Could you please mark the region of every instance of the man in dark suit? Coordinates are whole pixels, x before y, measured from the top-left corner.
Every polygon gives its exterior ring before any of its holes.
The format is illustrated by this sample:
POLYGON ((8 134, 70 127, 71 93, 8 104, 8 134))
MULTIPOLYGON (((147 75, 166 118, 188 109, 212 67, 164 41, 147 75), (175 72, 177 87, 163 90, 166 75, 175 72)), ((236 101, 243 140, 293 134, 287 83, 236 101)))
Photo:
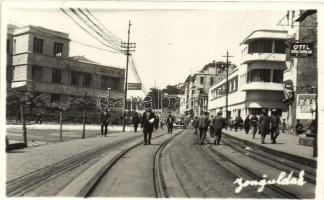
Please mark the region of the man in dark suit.
POLYGON ((104 111, 101 116, 101 135, 107 137, 107 135, 108 129, 107 131, 108 124, 110 120, 110 116, 108 112, 104 111))
POLYGON ((154 126, 155 122, 155 116, 151 109, 145 109, 145 111, 142 116, 141 125, 142 130, 143 128, 144 138, 144 145, 151 144, 151 139, 154 126))
POLYGON ((222 130, 225 126, 225 120, 226 119, 222 118, 222 111, 220 111, 216 114, 218 115, 214 118, 213 117, 213 121, 212 125, 213 123, 214 135, 216 136, 214 142, 215 145, 219 145, 220 143, 222 132, 222 130))
POLYGON ((267 113, 268 111, 265 109, 263 109, 263 110, 260 117, 259 122, 259 129, 261 136, 261 144, 265 144, 265 138, 268 133, 269 135, 270 129, 270 118, 267 113))
POLYGON ((135 112, 133 116, 132 120, 134 127, 134 132, 137 132, 138 125, 140 122, 140 118, 137 112, 135 112))
POLYGON ((168 130, 169 131, 167 132, 172 134, 173 127, 174 121, 174 119, 172 115, 171 114, 170 112, 169 114, 166 121, 168 130))

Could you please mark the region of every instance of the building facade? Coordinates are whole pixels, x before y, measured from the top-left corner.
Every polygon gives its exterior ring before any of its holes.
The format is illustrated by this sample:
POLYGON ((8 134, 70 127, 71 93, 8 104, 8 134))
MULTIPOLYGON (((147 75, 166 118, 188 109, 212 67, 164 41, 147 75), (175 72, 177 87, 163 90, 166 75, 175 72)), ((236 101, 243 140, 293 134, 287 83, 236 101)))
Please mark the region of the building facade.
POLYGON ((317 14, 316 10, 289 10, 286 16, 289 27, 287 38, 289 43, 288 44, 290 48, 287 52, 287 57, 286 61, 287 69, 284 73, 284 77, 285 101, 288 106, 288 110, 287 125, 290 127, 294 127, 297 119, 302 121, 303 124, 308 124, 315 119, 315 112, 316 108, 318 80, 317 61, 317 14), (291 51, 294 44, 298 44, 307 45, 310 51, 308 54, 291 55, 291 51))
MULTIPOLYGON (((252 32, 249 36, 242 41, 241 46, 241 63, 238 69, 229 70, 228 99, 228 111, 227 115, 228 119, 239 116, 243 118, 248 115, 253 113, 257 115, 264 109, 268 109, 269 113, 272 109, 277 109, 285 119, 287 115, 287 105, 282 101, 284 97, 284 93, 282 85, 283 79, 283 72, 286 68, 285 64, 286 52, 286 47, 285 43, 287 32, 285 31, 269 30, 257 30, 252 32)), ((220 79, 209 91, 209 95, 210 97, 208 110, 214 113, 220 111, 224 111, 223 116, 226 116, 226 76, 222 75, 219 79, 220 79)))
POLYGON ((8 71, 12 72, 9 83, 9 88, 24 91, 25 95, 30 97, 36 101, 42 101, 47 107, 54 103, 62 105, 64 107, 69 107, 69 104, 73 98, 86 95, 94 101, 99 95, 108 93, 108 88, 110 88, 110 96, 123 96, 125 70, 120 68, 102 65, 89 60, 82 56, 69 57, 70 40, 67 33, 59 32, 36 26, 27 26, 14 29, 12 39, 12 66, 8 71))
POLYGON ((196 116, 200 116, 202 111, 208 111, 208 94, 209 88, 215 84, 217 74, 221 72, 225 65, 225 62, 213 62, 206 65, 199 71, 188 76, 186 80, 183 85, 184 91, 185 105, 186 115, 191 117, 196 116))

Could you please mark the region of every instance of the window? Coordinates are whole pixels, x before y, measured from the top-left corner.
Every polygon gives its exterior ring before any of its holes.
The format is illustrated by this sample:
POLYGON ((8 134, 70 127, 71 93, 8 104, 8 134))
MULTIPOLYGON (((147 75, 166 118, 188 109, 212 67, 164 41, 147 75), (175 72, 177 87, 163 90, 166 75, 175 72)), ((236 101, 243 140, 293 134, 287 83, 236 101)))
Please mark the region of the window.
POLYGON ((204 84, 204 77, 200 77, 200 84, 204 84))
POLYGON ((90 87, 91 83, 91 74, 87 73, 84 73, 83 76, 83 86, 86 87, 90 87))
POLYGON ((282 83, 283 81, 283 70, 273 70, 273 82, 276 83, 282 83))
POLYGON ((210 77, 210 85, 213 85, 214 83, 214 77, 210 77))
POLYGON ((249 79, 248 82, 270 82, 270 69, 254 69, 249 72, 248 71, 248 75, 249 79))
POLYGON ((80 73, 75 71, 72 71, 71 74, 71 85, 79 85, 79 81, 80 73))
POLYGON ((275 53, 286 53, 286 45, 284 41, 285 40, 276 40, 275 43, 275 53))
POLYGON ((55 102, 60 102, 60 99, 61 95, 59 94, 51 94, 51 103, 55 103, 53 102, 57 103, 55 102))
POLYGON ((14 39, 13 42, 13 53, 17 52, 16 51, 16 39, 14 39))
POLYGON ((42 80, 42 68, 39 66, 32 66, 32 80, 34 81, 41 82, 42 80))
POLYGON ((119 88, 120 79, 116 77, 111 77, 110 80, 111 89, 114 90, 118 90, 119 88))
POLYGON ((38 38, 34 37, 33 44, 33 52, 38 53, 42 53, 43 51, 43 41, 45 40, 38 38))
POLYGON ((10 39, 7 39, 6 48, 6 52, 9 53, 10 51, 10 39))
POLYGON ((61 83, 62 71, 62 70, 57 69, 53 69, 52 76, 52 83, 61 83))
POLYGON ((249 44, 248 49, 248 53, 272 53, 272 40, 266 39, 262 39, 264 40, 257 40, 250 43, 249 44))
POLYGON ((101 87, 102 89, 106 89, 109 88, 109 80, 110 80, 109 76, 101 76, 101 87))
POLYGON ((61 43, 54 42, 54 46, 53 53, 54 56, 58 56, 58 57, 62 56, 63 50, 63 44, 61 43))

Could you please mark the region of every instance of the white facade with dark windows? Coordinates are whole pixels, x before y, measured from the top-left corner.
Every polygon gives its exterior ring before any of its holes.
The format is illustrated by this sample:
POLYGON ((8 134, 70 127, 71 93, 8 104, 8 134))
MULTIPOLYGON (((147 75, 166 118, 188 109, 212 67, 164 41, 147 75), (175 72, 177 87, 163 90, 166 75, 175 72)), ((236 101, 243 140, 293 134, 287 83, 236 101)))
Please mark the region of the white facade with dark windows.
MULTIPOLYGON (((270 112, 273 108, 282 113, 282 117, 286 117, 287 111, 287 107, 282 101, 284 95, 282 83, 283 81, 283 73, 286 68, 285 61, 286 46, 285 41, 287 33, 286 31, 271 30, 257 30, 252 32, 249 36, 242 41, 241 45, 242 49, 241 54, 241 63, 238 69, 229 72, 228 84, 229 88, 228 99, 228 113, 229 119, 238 116, 245 117, 246 115, 254 113, 258 115, 262 109, 266 109, 270 112)), ((226 104, 225 100, 226 82, 226 78, 224 75, 219 83, 218 81, 209 91, 210 99, 208 104, 210 112, 215 113, 219 111, 225 111, 226 104)), ((222 116, 226 116, 224 112, 222 116)))

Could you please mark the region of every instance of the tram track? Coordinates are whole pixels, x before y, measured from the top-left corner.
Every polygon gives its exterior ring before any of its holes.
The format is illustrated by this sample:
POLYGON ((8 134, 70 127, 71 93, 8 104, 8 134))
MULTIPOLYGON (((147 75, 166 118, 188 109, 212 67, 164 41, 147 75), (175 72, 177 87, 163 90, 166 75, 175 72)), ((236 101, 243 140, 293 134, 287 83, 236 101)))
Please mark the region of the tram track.
POLYGON ((294 176, 298 176, 297 170, 298 171, 304 170, 305 171, 305 175, 304 176, 305 180, 312 184, 316 185, 316 169, 307 166, 303 166, 295 162, 280 158, 277 157, 266 153, 261 150, 251 148, 247 148, 247 146, 231 138, 224 136, 225 140, 223 140, 223 143, 229 146, 239 152, 264 163, 272 167, 285 172, 289 174, 292 171, 294 176))
POLYGON ((30 191, 31 191, 45 183, 63 175, 67 172, 74 169, 91 160, 113 149, 135 140, 143 136, 134 136, 129 138, 122 140, 109 144, 104 145, 91 149, 81 153, 45 167, 34 171, 14 179, 6 182, 6 186, 7 190, 6 193, 8 197, 19 196, 23 196, 30 191))
MULTIPOLYGON (((154 165, 153 169, 154 179, 154 186, 156 197, 157 198, 165 198, 169 197, 168 191, 165 189, 167 188, 166 184, 167 184, 163 175, 161 164, 161 161, 162 153, 165 148, 170 142, 172 139, 179 135, 183 132, 183 130, 181 131, 170 138, 163 143, 157 150, 154 156, 154 165)), ((171 167, 174 168, 173 164, 171 167)))
MULTIPOLYGON (((165 183, 160 165, 160 161, 161 155, 166 145, 175 137, 179 135, 184 131, 182 130, 180 131, 164 141, 160 145, 154 154, 153 169, 152 173, 153 175, 153 183, 156 197, 166 197, 165 183)), ((101 173, 100 177, 97 178, 90 188, 86 190, 82 189, 82 194, 79 194, 76 196, 81 197, 91 197, 98 186, 101 182, 104 176, 108 173, 110 169, 116 165, 121 158, 131 151, 136 149, 138 147, 143 144, 143 142, 139 142, 122 151, 113 158, 110 163, 108 163, 105 170, 101 173)), ((154 137, 153 136, 152 140, 156 139, 164 135, 165 134, 154 137)))
MULTIPOLYGON (((293 170, 301 170, 301 168, 292 167, 292 162, 279 162, 279 159, 275 159, 270 155, 266 155, 265 153, 257 152, 250 151, 246 150, 244 144, 241 144, 238 142, 224 136, 222 139, 223 144, 231 149, 231 151, 239 154, 242 156, 246 156, 251 158, 258 162, 266 165, 277 170, 285 172, 289 174, 292 170, 295 177, 299 175, 293 170)), ((262 180, 264 177, 260 174, 256 172, 235 160, 228 158, 227 155, 222 152, 215 149, 213 145, 209 145, 205 146, 201 146, 201 150, 207 155, 228 170, 232 172, 237 178, 244 177, 249 180, 262 180)), ((274 192, 282 198, 295 199, 299 199, 304 198, 299 196, 295 193, 280 186, 275 184, 266 185, 266 189, 271 189, 267 191, 262 191, 271 198, 274 192)), ((305 180, 306 180, 311 184, 315 184, 317 179, 314 179, 311 169, 310 172, 306 172, 305 180)))

